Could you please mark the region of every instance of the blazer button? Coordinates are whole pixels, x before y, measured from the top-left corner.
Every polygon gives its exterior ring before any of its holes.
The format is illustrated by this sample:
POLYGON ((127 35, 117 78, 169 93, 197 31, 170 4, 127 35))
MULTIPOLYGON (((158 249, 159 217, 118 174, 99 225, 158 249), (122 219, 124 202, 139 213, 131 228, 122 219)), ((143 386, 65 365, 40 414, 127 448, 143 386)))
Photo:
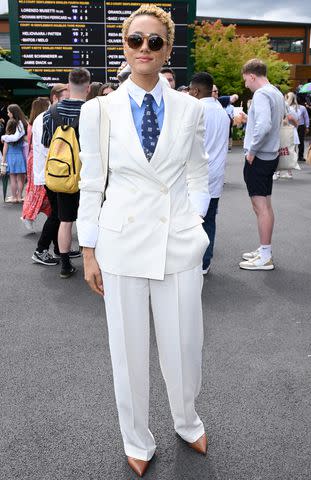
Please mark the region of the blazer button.
POLYGON ((160 220, 162 223, 166 223, 167 222, 167 218, 163 216, 163 217, 160 218, 160 220))
POLYGON ((161 192, 164 194, 168 194, 168 190, 169 191, 167 187, 165 186, 164 186, 161 188, 161 192))
POLYGON ((135 221, 134 217, 130 216, 128 218, 128 222, 131 223, 133 223, 135 221))

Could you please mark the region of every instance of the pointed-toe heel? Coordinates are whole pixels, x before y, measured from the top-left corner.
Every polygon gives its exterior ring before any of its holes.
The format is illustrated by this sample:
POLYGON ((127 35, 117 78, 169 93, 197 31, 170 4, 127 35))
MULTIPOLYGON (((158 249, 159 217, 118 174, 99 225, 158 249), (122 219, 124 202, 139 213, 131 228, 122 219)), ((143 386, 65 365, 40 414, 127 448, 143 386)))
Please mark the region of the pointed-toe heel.
POLYGON ((197 452, 203 455, 206 455, 207 453, 207 449, 208 445, 207 436, 205 432, 199 439, 192 443, 188 443, 189 446, 197 452))
POLYGON ((139 477, 143 477, 144 474, 148 468, 150 462, 138 459, 131 457, 127 457, 128 459, 128 463, 129 465, 132 469, 139 477))

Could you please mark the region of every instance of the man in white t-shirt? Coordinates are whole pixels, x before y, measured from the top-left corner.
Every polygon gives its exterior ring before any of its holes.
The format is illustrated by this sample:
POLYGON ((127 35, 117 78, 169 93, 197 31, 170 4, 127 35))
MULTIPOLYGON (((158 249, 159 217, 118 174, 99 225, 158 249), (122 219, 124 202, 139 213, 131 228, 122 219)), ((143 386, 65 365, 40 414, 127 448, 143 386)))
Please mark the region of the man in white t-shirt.
POLYGON ((205 145, 205 149, 209 156, 208 160, 209 174, 209 187, 211 198, 208 210, 204 220, 203 226, 210 240, 210 244, 205 253, 203 259, 203 273, 208 273, 213 255, 213 251, 216 229, 216 216, 218 208, 218 203, 223 189, 226 159, 228 150, 228 138, 230 122, 229 118, 225 111, 217 99, 212 96, 213 88, 213 79, 211 75, 205 72, 194 74, 190 84, 189 94, 199 99, 204 105, 205 129, 205 136, 204 141, 205 145))

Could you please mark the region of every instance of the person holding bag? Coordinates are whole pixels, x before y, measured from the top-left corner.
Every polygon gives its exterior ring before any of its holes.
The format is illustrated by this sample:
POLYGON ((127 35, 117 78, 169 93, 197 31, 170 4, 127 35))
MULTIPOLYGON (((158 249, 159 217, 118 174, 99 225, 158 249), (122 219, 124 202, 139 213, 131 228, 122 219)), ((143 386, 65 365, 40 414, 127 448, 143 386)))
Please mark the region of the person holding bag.
POLYGON ((292 169, 300 169, 298 162, 298 147, 300 143, 297 127, 298 127, 298 117, 299 119, 298 106, 296 96, 293 92, 290 92, 285 95, 286 109, 286 118, 283 123, 284 124, 281 130, 281 148, 278 169, 280 178, 293 179, 292 169))
POLYGON ((85 278, 92 290, 104 297, 108 327, 116 399, 122 436, 129 465, 140 477, 146 471, 156 449, 155 440, 148 426, 149 397, 149 297, 151 301, 161 367, 168 393, 175 431, 191 448, 203 454, 207 452, 207 439, 203 423, 195 409, 194 403, 200 389, 203 334, 201 294, 202 282, 202 257, 210 241, 201 226, 209 205, 208 164, 204 146, 204 108, 198 100, 172 90, 159 76, 160 70, 171 54, 174 37, 174 25, 169 14, 155 5, 143 5, 123 23, 123 42, 126 59, 131 68, 131 75, 116 91, 101 99, 109 119, 109 171, 107 188, 105 190, 107 162, 102 153, 101 112, 98 98, 91 100, 81 107, 80 126, 81 163, 80 201, 77 223, 79 243, 83 248, 85 278))

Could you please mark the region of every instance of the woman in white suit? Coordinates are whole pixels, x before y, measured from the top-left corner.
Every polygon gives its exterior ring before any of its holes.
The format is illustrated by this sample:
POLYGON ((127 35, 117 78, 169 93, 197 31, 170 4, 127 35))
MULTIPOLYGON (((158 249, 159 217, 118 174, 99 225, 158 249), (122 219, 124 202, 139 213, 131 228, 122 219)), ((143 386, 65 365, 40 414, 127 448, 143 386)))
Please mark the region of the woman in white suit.
POLYGON ((207 160, 203 144, 203 106, 195 99, 172 90, 159 76, 160 69, 170 56, 174 37, 174 25, 169 14, 154 5, 143 5, 123 23, 123 40, 126 59, 132 70, 131 76, 117 90, 105 98, 105 108, 110 121, 109 156, 109 175, 104 204, 102 199, 105 186, 104 173, 100 153, 100 111, 97 99, 90 100, 82 107, 80 119, 80 138, 82 167, 80 187, 81 193, 77 225, 80 244, 83 248, 85 279, 94 291, 104 296, 112 361, 115 391, 121 431, 128 461, 133 470, 140 476, 144 474, 155 451, 155 440, 148 427, 149 393, 149 298, 152 305, 161 369, 166 383, 175 430, 191 447, 204 455, 207 450, 207 439, 203 424, 195 410, 194 401, 200 390, 203 331, 201 299, 202 279, 202 257, 210 241, 201 226, 209 204, 207 160))

